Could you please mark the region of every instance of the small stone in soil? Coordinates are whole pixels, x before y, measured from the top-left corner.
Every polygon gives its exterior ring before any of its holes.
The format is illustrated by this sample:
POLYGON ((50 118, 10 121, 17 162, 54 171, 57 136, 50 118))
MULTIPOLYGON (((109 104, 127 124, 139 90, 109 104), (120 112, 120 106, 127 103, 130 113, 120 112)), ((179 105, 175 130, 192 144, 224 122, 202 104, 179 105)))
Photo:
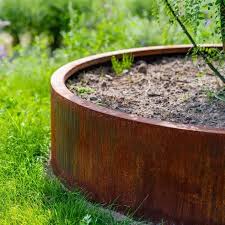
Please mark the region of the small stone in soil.
POLYGON ((110 81, 114 80, 112 79, 114 78, 109 75, 105 75, 106 78, 110 81))
POLYGON ((89 100, 90 98, 90 101, 97 101, 99 99, 95 96, 90 96, 89 100))
POLYGON ((141 73, 146 74, 147 72, 148 67, 146 63, 143 63, 139 65, 138 68, 138 72, 141 73))
POLYGON ((105 82, 104 80, 101 84, 102 89, 103 88, 106 88, 107 86, 106 80, 105 82))

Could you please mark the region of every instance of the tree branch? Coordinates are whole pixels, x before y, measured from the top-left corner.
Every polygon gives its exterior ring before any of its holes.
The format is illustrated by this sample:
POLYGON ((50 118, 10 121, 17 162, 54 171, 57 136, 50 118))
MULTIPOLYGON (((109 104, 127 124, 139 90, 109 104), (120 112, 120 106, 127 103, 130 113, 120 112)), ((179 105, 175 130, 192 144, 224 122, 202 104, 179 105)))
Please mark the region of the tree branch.
MULTIPOLYGON (((179 17, 173 9, 171 5, 168 0, 163 0, 172 14, 173 16, 179 24, 186 35, 195 48, 199 49, 199 48, 195 41, 185 26, 182 22, 179 17)), ((215 74, 216 76, 220 78, 220 79, 225 85, 225 77, 216 69, 207 56, 206 53, 203 53, 200 48, 199 53, 199 54, 204 60, 209 67, 215 74)))
POLYGON ((223 46, 223 50, 225 53, 225 4, 223 0, 221 0, 220 7, 220 13, 221 29, 221 35, 223 46))

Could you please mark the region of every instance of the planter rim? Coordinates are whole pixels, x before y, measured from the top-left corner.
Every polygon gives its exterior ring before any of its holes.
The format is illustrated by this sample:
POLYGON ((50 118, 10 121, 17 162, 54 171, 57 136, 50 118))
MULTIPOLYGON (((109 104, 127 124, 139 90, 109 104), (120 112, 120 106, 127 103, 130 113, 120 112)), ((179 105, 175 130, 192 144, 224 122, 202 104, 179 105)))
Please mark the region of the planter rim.
MULTIPOLYGON (((118 117, 125 120, 135 121, 135 122, 154 125, 163 127, 184 130, 188 130, 194 132, 214 133, 221 134, 225 134, 225 129, 221 128, 215 128, 204 126, 198 126, 172 122, 164 121, 153 119, 145 118, 143 117, 125 113, 99 106, 93 103, 83 99, 73 93, 66 87, 65 83, 68 78, 81 70, 89 68, 90 66, 101 65, 102 63, 109 62, 112 56, 120 56, 124 54, 131 53, 134 57, 149 56, 159 56, 165 54, 183 54, 188 52, 194 45, 171 45, 169 46, 159 46, 136 48, 128 49, 109 52, 94 55, 82 58, 68 63, 61 67, 52 74, 51 81, 51 87, 59 96, 67 101, 96 112, 108 115, 112 117, 118 117)), ((200 46, 204 47, 212 47, 221 48, 221 45, 209 44, 200 46)))

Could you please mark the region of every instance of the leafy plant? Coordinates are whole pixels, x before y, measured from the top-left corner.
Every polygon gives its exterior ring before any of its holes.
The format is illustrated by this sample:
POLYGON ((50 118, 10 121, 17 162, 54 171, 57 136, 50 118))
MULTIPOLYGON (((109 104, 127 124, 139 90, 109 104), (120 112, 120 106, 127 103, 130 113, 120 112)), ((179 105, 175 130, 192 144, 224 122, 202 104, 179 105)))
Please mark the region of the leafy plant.
POLYGON ((185 33, 189 40, 193 45, 194 50, 193 52, 197 55, 202 57, 209 67, 220 80, 225 84, 225 77, 213 64, 213 59, 215 59, 215 54, 211 54, 212 50, 200 47, 195 40, 188 28, 196 34, 198 30, 200 23, 203 22, 207 25, 207 23, 213 21, 216 25, 214 30, 212 34, 220 34, 223 45, 223 52, 216 51, 216 57, 224 60, 225 42, 225 0, 216 0, 212 1, 204 0, 205 1, 197 0, 176 1, 174 0, 163 0, 167 10, 174 20, 178 22, 184 33, 185 33))
POLYGON ((124 70, 126 70, 130 69, 133 64, 133 60, 134 60, 133 56, 128 54, 125 54, 123 55, 121 60, 118 59, 114 56, 112 56, 111 61, 113 69, 116 74, 116 75, 120 75, 122 74, 124 70))
POLYGON ((90 88, 91 87, 86 87, 76 86, 76 88, 75 88, 78 95, 90 94, 94 92, 94 89, 90 88))

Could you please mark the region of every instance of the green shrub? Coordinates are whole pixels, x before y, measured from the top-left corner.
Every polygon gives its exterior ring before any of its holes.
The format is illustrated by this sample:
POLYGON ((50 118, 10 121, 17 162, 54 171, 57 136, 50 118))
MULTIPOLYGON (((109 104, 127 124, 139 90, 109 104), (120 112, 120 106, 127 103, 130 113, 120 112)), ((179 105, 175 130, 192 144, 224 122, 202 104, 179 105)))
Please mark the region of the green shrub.
POLYGON ((108 4, 106 7, 102 7, 102 1, 97 1, 93 7, 93 14, 83 13, 79 14, 72 9, 70 13, 71 17, 70 26, 70 30, 63 33, 63 48, 59 50, 57 55, 61 57, 65 56, 68 61, 77 58, 89 55, 107 51, 115 50, 117 49, 134 47, 137 42, 138 38, 134 33, 131 33, 131 29, 133 29, 135 24, 135 20, 132 20, 131 16, 126 14, 126 11, 120 10, 112 4, 108 4))
POLYGON ((49 35, 52 40, 51 45, 53 49, 60 46, 61 40, 61 32, 69 30, 69 24, 70 18, 69 11, 69 7, 72 7, 79 13, 90 10, 90 0, 53 0, 55 1, 49 0, 0 0, 0 19, 11 21, 11 25, 6 29, 11 33, 14 38, 14 43, 17 44, 19 43, 19 38, 20 34, 27 32, 31 33, 32 36, 39 35, 43 33, 49 35))

